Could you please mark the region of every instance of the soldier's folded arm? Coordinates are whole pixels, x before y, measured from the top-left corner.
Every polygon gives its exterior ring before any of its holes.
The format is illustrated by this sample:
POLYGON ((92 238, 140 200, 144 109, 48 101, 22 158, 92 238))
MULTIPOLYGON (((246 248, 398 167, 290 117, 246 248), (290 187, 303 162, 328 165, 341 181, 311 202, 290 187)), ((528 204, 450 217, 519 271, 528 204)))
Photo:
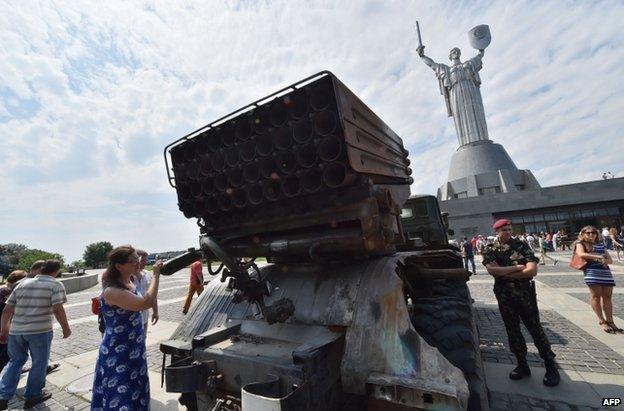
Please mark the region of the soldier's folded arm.
POLYGON ((513 273, 519 272, 526 267, 522 265, 516 265, 503 267, 499 266, 496 262, 490 262, 485 265, 487 270, 489 274, 495 277, 509 276, 513 273))

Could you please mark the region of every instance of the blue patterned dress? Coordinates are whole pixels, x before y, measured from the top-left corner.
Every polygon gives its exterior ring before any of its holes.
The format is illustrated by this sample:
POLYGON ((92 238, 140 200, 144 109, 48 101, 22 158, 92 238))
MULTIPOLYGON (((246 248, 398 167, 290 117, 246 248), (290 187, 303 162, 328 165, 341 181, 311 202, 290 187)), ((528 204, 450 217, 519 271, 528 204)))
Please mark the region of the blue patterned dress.
POLYGON ((150 391, 146 355, 145 337, 142 320, 141 313, 127 310, 107 305, 101 297, 101 304, 100 308, 105 324, 105 331, 96 363, 91 406, 91 410, 109 410, 130 411, 149 410, 150 404, 150 391))
MULTIPOLYGON (((614 278, 609 268, 602 265, 599 261, 593 261, 588 262, 584 269, 584 280, 586 285, 615 286, 614 278)), ((591 253, 604 255, 606 251, 604 244, 595 244, 591 253)))

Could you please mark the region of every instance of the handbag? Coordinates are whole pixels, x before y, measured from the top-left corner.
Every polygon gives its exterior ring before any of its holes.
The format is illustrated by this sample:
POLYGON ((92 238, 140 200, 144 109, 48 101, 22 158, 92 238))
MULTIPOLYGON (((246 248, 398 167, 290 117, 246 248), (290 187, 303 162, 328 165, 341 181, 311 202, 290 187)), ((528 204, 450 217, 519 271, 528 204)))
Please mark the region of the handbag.
POLYGON ((100 313, 100 297, 93 297, 91 300, 91 310, 94 315, 99 315, 100 313))
POLYGON ((579 256, 576 252, 576 242, 574 245, 574 249, 572 257, 570 261, 569 266, 574 269, 580 270, 584 269, 588 262, 584 259, 579 256))

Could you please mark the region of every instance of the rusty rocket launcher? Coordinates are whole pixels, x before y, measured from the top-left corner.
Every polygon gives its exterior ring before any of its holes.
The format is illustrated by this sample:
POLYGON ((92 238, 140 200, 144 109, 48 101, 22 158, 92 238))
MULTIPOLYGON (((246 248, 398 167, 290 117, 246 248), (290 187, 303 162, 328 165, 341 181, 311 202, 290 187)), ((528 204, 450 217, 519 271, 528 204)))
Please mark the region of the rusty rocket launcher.
POLYGON ((400 137, 330 72, 324 71, 258 100, 179 139, 165 148, 165 157, 170 184, 176 189, 179 208, 187 218, 197 218, 202 234, 218 241, 229 254, 236 257, 266 257, 271 261, 324 261, 362 256, 392 254, 396 244, 403 242, 399 208, 409 196, 409 185, 412 181, 407 152, 400 137))

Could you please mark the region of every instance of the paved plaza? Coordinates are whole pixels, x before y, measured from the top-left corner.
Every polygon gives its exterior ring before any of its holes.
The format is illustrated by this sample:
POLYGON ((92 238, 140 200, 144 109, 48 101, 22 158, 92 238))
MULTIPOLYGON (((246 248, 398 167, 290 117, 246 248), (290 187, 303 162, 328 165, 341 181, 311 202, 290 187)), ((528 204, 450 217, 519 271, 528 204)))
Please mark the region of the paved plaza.
MULTIPOLYGON (((624 397, 624 335, 610 335, 601 331, 588 304, 588 292, 582 281, 582 273, 568 268, 569 253, 552 253, 562 261, 557 265, 540 266, 538 278, 538 296, 542 322, 552 345, 562 372, 561 386, 554 388, 544 387, 541 382, 544 372, 543 365, 533 344, 529 343, 529 361, 533 374, 531 378, 517 382, 510 381, 507 376, 512 367, 513 357, 509 351, 505 331, 492 290, 493 281, 481 266, 469 283, 475 304, 481 340, 481 349, 486 369, 488 385, 492 394, 492 410, 580 410, 601 409, 601 398, 606 397, 624 397)), ((68 295, 66 310, 72 329, 72 336, 67 340, 62 340, 60 331, 55 333, 50 360, 61 363, 61 367, 47 377, 47 389, 53 393, 53 398, 34 409, 67 410, 89 409, 91 381, 100 338, 97 326, 97 317, 90 313, 90 298, 99 294, 99 285, 88 290, 68 295)), ((166 393, 160 386, 162 357, 158 349, 158 343, 168 338, 182 318, 181 307, 187 290, 188 272, 184 271, 172 277, 162 277, 159 296, 160 322, 149 330, 147 338, 153 410, 178 410, 177 395, 166 393)), ((614 300, 617 323, 624 327, 624 289, 615 288, 614 300)), ((615 263, 613 267, 618 285, 624 284, 624 264, 615 263)), ((11 409, 20 409, 23 403, 21 387, 17 397, 9 403, 11 409)), ((23 376, 20 387, 26 384, 23 376)), ((528 342, 532 338, 525 333, 528 342)))

